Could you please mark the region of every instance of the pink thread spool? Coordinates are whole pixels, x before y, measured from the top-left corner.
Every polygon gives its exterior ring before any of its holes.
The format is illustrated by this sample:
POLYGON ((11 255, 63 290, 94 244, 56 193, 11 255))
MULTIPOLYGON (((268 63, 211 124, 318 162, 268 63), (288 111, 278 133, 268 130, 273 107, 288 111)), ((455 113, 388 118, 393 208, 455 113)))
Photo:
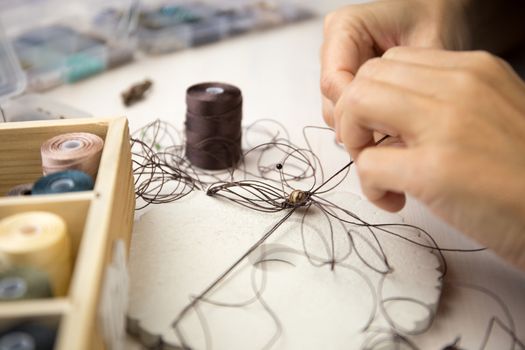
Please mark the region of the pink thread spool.
POLYGON ((41 151, 43 174, 45 175, 66 170, 77 170, 85 172, 95 179, 97 174, 104 142, 99 136, 89 133, 79 132, 81 133, 71 133, 58 135, 44 142, 41 147, 41 151))

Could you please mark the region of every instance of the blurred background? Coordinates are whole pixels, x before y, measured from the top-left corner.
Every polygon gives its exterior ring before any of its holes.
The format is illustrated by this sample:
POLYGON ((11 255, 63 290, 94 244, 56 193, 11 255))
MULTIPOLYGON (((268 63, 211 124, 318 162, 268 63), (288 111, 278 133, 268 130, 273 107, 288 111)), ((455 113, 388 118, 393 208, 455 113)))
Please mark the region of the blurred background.
MULTIPOLYGON (((240 0, 202 1, 108 0, 83 1, 35 0, 1 0, 0 5, 0 20, 4 29, 3 40, 11 44, 16 54, 14 65, 20 65, 25 73, 25 91, 44 91, 62 84, 78 81, 112 68, 128 63, 141 56, 163 54, 199 46, 255 31, 265 30, 315 17, 319 10, 314 1, 293 1, 289 0, 273 1, 240 0)), ((4 55, 2 61, 14 59, 4 55)))
POLYGON ((319 83, 319 50, 322 40, 322 23, 325 14, 344 5, 364 1, 266 0, 230 0, 214 1, 192 0, 71 0, 0 0, 0 122, 71 118, 93 116, 101 117, 128 116, 132 131, 157 117, 178 122, 184 115, 184 94, 187 87, 199 81, 222 81, 240 85, 246 97, 245 115, 249 119, 301 115, 305 123, 321 124, 319 83), (127 88, 148 78, 154 83, 148 101, 129 108, 122 102, 121 95, 127 88), (304 100, 306 96, 313 96, 306 105, 291 102, 304 100))
MULTIPOLYGON (((198 81, 222 80, 240 84, 250 93, 249 84, 264 86, 259 80, 267 81, 273 74, 276 81, 284 81, 303 86, 304 77, 297 76, 301 69, 308 75, 312 93, 318 94, 318 51, 322 37, 322 19, 324 14, 343 5, 361 1, 244 0, 200 1, 190 0, 83 0, 0 0, 0 93, 1 121, 17 121, 81 117, 126 115, 138 123, 131 122, 133 128, 150 120, 152 115, 159 117, 171 117, 173 110, 166 116, 166 97, 171 101, 174 92, 182 98, 186 87, 198 81), (142 104, 132 109, 124 108, 119 95, 131 84, 146 78, 153 78, 155 97, 145 110, 142 104), (212 45, 219 42, 230 42, 234 44, 212 45), (296 28, 287 31, 282 28, 296 28)), ((314 119, 320 122, 320 116, 317 110, 314 119)))

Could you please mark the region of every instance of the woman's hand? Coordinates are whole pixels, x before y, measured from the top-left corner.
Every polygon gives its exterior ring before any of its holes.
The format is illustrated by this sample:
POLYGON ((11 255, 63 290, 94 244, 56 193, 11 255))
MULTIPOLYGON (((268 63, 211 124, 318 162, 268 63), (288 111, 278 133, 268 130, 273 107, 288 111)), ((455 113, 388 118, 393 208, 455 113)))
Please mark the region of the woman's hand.
POLYGON ((331 14, 326 17, 324 33, 325 37, 321 55, 322 65, 321 88, 323 95, 323 115, 326 122, 334 128, 333 108, 347 84, 353 79, 360 66, 370 58, 380 56, 391 47, 402 45, 407 46, 457 49, 465 47, 467 41, 463 18, 463 6, 471 0, 390 0, 358 5, 348 6, 331 14))
POLYGON ((505 62, 485 52, 455 52, 431 49, 397 47, 389 50, 380 58, 369 60, 360 67, 352 83, 343 88, 334 111, 336 132, 356 161, 364 193, 375 204, 385 209, 394 211, 402 208, 405 200, 404 193, 408 193, 423 202, 440 217, 494 250, 509 261, 525 270, 525 85, 505 62), (374 130, 402 138, 404 146, 372 147, 374 130))

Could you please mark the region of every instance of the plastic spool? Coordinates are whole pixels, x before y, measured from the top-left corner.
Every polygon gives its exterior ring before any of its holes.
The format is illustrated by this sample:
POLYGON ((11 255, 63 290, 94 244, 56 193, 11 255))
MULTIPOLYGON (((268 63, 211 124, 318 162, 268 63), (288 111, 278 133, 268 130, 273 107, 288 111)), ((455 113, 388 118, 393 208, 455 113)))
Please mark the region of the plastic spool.
POLYGON ((224 93, 224 89, 221 87, 211 86, 205 89, 206 93, 214 95, 218 95, 224 93))
POLYGON ((27 183, 29 184, 23 184, 13 187, 7 192, 7 196, 22 196, 31 195, 32 193, 33 184, 31 183, 27 183))
POLYGON ((41 147, 41 151, 43 174, 46 175, 67 170, 78 170, 86 173, 95 179, 96 177, 103 148, 104 142, 99 136, 89 133, 69 133, 59 135, 52 138, 43 143, 41 147))
POLYGON ((94 186, 94 181, 89 175, 80 171, 71 170, 51 174, 40 178, 34 185, 32 191, 33 196, 34 195, 50 194, 63 193, 85 191, 93 190, 94 186))
MULTIPOLYGON (((66 224, 62 218, 52 213, 35 211, 18 214, 4 218, 0 222, 0 250, 12 265, 25 268, 30 268, 44 272, 49 278, 53 295, 62 296, 66 294, 68 287, 72 265, 70 239, 66 231, 66 224)), ((38 284, 42 277, 31 277, 26 280, 28 287, 32 287, 34 282, 38 284)))
POLYGON ((52 291, 49 279, 46 273, 30 267, 16 267, 0 273, 0 301, 10 301, 30 299, 47 298, 52 297, 52 291))
POLYGON ((54 329, 38 324, 35 322, 29 322, 20 324, 0 334, 0 350, 53 350, 56 337, 56 332, 54 329))
POLYGON ((24 296, 27 292, 28 288, 28 284, 25 280, 20 277, 6 277, 0 279, 0 298, 4 300, 12 300, 19 299, 24 296))
POLYGON ((70 151, 75 150, 81 147, 82 144, 77 140, 75 139, 71 140, 68 140, 64 142, 60 145, 60 149, 64 151, 70 151))
POLYGON ((35 340, 30 334, 22 332, 12 332, 14 333, 9 333, 0 338, 0 350, 35 350, 36 348, 35 340))

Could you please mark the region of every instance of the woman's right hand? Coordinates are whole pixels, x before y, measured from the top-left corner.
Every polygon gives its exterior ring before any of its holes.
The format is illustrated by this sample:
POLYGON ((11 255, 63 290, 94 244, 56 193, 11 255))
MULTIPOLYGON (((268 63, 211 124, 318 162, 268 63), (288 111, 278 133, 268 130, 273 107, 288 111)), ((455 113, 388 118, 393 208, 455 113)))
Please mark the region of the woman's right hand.
POLYGON ((336 127, 333 115, 333 109, 340 97, 343 90, 353 79, 361 65, 371 58, 379 57, 390 48, 396 46, 430 47, 435 48, 458 49, 466 47, 467 35, 464 26, 462 7, 467 0, 388 0, 371 3, 347 6, 326 16, 324 34, 324 41, 321 56, 322 65, 321 86, 323 97, 323 115, 326 123, 332 127, 336 127))

